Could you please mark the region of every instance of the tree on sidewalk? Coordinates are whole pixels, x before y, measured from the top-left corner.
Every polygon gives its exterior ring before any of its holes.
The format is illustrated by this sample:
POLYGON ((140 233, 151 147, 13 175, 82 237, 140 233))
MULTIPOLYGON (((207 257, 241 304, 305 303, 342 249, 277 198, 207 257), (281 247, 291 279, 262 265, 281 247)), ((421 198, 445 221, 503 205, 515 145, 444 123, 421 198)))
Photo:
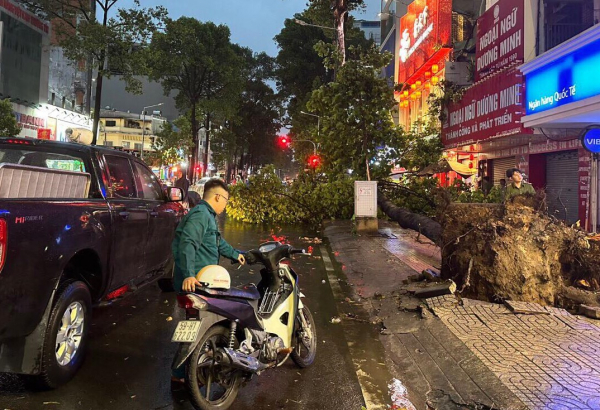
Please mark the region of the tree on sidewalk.
POLYGON ((0 100, 0 137, 13 137, 18 136, 21 131, 21 126, 17 122, 12 105, 8 99, 3 99, 5 100, 0 100))
MULTIPOLYGON (((192 173, 198 161, 199 133, 201 123, 206 128, 206 135, 204 164, 206 164, 210 140, 211 124, 218 116, 225 117, 231 114, 236 103, 233 97, 239 89, 243 60, 230 40, 230 31, 226 25, 216 25, 211 22, 203 23, 193 18, 183 17, 176 20, 167 20, 165 31, 154 35, 151 44, 149 66, 152 79, 160 81, 166 94, 174 90, 178 91, 176 102, 178 108, 187 112, 190 118, 192 141, 192 160, 189 168, 192 173)), ((207 172, 204 166, 203 172, 207 172)))
MULTIPOLYGON (((360 178, 372 179, 380 177, 387 177, 392 166, 399 165, 410 169, 427 165, 424 160, 438 159, 441 154, 441 146, 437 129, 430 126, 405 130, 393 123, 391 113, 397 105, 394 99, 393 90, 388 85, 386 79, 379 76, 380 70, 387 65, 391 57, 388 53, 382 54, 374 47, 365 48, 349 47, 349 61, 338 72, 335 81, 325 85, 313 92, 308 108, 321 117, 320 141, 325 171, 334 176, 345 173, 350 169, 360 178)), ((327 56, 325 64, 334 64, 335 56, 327 45, 321 44, 320 51, 327 56)))
POLYGON ((126 91, 141 94, 141 82, 134 75, 144 74, 144 48, 165 19, 167 13, 165 7, 141 8, 139 0, 134 0, 134 7, 114 10, 119 0, 17 0, 23 5, 43 18, 58 23, 53 25, 58 42, 69 59, 76 62, 86 61, 96 73, 94 110, 93 111, 93 134, 92 145, 96 145, 100 115, 103 79, 119 74, 126 83, 126 91))

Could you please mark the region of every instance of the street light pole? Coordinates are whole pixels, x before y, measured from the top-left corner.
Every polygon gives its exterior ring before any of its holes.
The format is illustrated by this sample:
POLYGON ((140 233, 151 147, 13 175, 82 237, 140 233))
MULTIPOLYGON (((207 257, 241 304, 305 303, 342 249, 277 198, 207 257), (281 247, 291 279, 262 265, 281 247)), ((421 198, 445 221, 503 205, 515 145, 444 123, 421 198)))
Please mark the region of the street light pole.
POLYGON ((317 117, 318 121, 318 138, 320 141, 320 118, 322 118, 318 115, 302 111, 299 112, 302 114, 307 115, 315 117, 317 117))
MULTIPOLYGON (((339 50, 339 41, 338 37, 337 28, 333 27, 324 26, 313 24, 308 23, 304 21, 300 20, 296 18, 296 19, 291 20, 298 24, 302 26, 314 27, 323 29, 327 30, 331 30, 335 32, 334 36, 334 40, 336 48, 339 52, 340 51, 344 52, 346 50, 339 50)), ((336 77, 337 67, 337 61, 336 59, 334 70, 334 81, 336 77)))
POLYGON ((317 145, 316 143, 310 140, 294 140, 297 142, 309 142, 313 144, 313 154, 316 155, 317 153, 317 145))
POLYGON ((303 26, 318 27, 316 28, 326 29, 330 30, 337 31, 337 29, 333 27, 330 27, 312 24, 306 22, 298 19, 294 19, 293 21, 298 24, 303 26))
POLYGON ((145 128, 146 110, 147 108, 151 108, 161 106, 163 105, 163 103, 160 103, 156 104, 144 107, 143 108, 142 117, 143 115, 142 124, 142 142, 141 146, 140 159, 143 159, 144 146, 145 142, 145 128))

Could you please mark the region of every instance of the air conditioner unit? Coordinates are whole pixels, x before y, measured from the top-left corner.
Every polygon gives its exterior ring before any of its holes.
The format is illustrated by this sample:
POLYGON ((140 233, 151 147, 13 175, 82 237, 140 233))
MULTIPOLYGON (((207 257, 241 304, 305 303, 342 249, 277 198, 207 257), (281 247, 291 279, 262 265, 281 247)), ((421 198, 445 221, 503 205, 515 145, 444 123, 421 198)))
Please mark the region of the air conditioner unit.
POLYGON ((460 86, 466 86, 471 85, 472 81, 470 81, 469 68, 469 62, 446 62, 445 67, 445 80, 453 83, 460 86))

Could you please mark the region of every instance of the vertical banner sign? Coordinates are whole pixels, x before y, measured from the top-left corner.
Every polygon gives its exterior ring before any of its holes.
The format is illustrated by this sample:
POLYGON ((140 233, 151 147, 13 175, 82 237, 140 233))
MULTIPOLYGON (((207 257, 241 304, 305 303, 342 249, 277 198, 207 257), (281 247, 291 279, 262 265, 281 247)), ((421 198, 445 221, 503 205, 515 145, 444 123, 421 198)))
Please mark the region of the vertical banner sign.
POLYGON ((498 2, 483 14, 477 21, 478 40, 476 44, 476 59, 475 80, 478 81, 515 62, 523 62, 524 56, 524 0, 503 0, 498 2))
POLYGON ((408 5, 407 13, 400 19, 399 46, 399 70, 397 83, 403 83, 434 55, 438 48, 451 45, 452 21, 452 0, 416 0, 408 5))
POLYGON ((578 150, 579 160, 579 199, 578 204, 580 223, 582 227, 588 227, 590 211, 588 202, 591 189, 590 190, 591 178, 591 156, 589 151, 585 148, 581 148, 578 150))
POLYGON ((460 102, 450 105, 444 112, 446 117, 442 125, 442 142, 446 145, 475 141, 480 141, 491 138, 529 132, 522 125, 520 120, 523 113, 522 93, 523 83, 523 77, 516 67, 507 71, 491 76, 469 88, 465 93, 460 102))

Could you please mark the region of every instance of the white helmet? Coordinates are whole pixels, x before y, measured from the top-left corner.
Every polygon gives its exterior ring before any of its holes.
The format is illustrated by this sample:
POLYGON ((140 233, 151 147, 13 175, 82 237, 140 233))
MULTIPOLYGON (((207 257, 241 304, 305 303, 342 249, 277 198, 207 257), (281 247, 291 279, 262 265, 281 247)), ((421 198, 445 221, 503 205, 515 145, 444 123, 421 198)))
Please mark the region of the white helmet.
POLYGON ((196 278, 200 283, 212 289, 230 289, 231 284, 231 280, 230 276, 228 272, 224 267, 217 265, 208 265, 199 271, 196 278))

